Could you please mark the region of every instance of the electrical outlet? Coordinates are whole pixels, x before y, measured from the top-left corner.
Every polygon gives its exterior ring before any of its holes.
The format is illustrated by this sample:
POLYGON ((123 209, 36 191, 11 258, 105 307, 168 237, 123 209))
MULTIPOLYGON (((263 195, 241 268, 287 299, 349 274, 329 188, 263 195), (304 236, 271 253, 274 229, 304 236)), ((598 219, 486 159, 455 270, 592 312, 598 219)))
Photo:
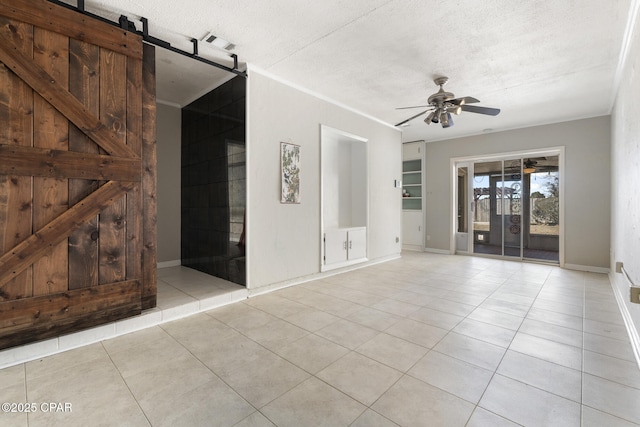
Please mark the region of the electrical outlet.
POLYGON ((622 273, 623 262, 616 262, 615 265, 615 272, 618 273, 622 273))
POLYGON ((640 304, 640 287, 630 287, 630 301, 631 303, 640 304))

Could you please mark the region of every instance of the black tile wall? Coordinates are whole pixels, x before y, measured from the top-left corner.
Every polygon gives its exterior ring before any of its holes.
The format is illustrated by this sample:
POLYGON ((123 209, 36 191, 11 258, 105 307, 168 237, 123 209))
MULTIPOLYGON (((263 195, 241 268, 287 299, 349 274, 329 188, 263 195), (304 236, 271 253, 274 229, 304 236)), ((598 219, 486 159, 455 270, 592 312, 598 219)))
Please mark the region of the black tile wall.
POLYGON ((182 109, 181 196, 181 256, 183 265, 242 285, 246 285, 245 258, 245 245, 241 238, 244 225, 244 211, 246 204, 245 131, 246 78, 236 77, 190 104, 182 109))

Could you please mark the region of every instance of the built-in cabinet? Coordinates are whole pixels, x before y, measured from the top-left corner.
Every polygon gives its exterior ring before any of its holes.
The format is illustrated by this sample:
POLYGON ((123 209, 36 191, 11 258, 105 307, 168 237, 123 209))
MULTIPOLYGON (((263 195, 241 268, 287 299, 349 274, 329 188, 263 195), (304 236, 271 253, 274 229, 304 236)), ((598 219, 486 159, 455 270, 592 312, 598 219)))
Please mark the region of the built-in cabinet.
POLYGON ((356 228, 348 228, 327 230, 324 234, 325 257, 324 261, 325 265, 335 265, 349 261, 366 259, 366 227, 358 227, 356 228))
POLYGON ((322 225, 321 272, 368 260, 367 259, 368 184, 367 165, 367 140, 323 125, 321 129, 322 187, 322 225))
POLYGON ((403 213, 402 217, 403 221, 402 227, 403 249, 422 250, 424 247, 424 176, 423 170, 424 160, 424 141, 416 141, 403 144, 402 186, 402 203, 403 213))

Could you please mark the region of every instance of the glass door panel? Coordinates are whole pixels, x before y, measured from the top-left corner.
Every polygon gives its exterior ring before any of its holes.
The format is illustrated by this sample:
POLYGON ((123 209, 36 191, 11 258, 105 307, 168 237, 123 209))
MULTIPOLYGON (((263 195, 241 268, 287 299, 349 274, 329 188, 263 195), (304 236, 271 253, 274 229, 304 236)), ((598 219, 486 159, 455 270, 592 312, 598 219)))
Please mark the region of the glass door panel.
POLYGON ((457 165, 455 202, 456 210, 455 248, 456 253, 469 253, 469 203, 469 170, 468 166, 461 165, 457 165))
POLYGON ((503 255, 513 257, 521 258, 522 234, 522 186, 521 159, 504 160, 504 171, 500 195, 501 197, 502 207, 501 214, 503 230, 503 240, 504 248, 503 255))
POLYGON ((459 233, 468 233, 468 227, 467 198, 468 190, 468 167, 459 167, 457 174, 457 200, 456 204, 457 208, 457 227, 456 231, 459 233))
POLYGON ((547 156, 543 157, 527 158, 523 159, 524 168, 523 175, 526 193, 528 197, 524 218, 524 241, 523 258, 553 262, 559 262, 559 156, 547 156))
POLYGON ((474 163, 473 182, 473 207, 472 211, 473 249, 473 253, 479 253, 497 255, 502 255, 502 227, 498 213, 498 193, 501 192, 502 172, 502 161, 494 161, 492 162, 480 162, 474 163))

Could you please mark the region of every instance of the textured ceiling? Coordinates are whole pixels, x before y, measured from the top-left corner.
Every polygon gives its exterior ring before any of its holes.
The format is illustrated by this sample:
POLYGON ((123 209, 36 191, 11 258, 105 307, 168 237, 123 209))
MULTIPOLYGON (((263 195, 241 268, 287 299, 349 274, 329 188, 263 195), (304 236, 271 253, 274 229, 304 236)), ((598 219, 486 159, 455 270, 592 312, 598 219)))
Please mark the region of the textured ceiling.
MULTIPOLYGON (((191 38, 201 38, 210 31, 234 44, 242 67, 249 63, 291 82, 390 124, 396 123, 422 110, 395 110, 396 107, 426 104, 427 97, 438 89, 431 80, 443 74, 451 79, 445 89, 459 96, 474 96, 482 102, 478 105, 501 108, 501 115, 493 117, 466 112, 454 117, 455 126, 446 129, 434 124, 426 126, 419 117, 403 129, 405 141, 423 139, 430 141, 608 114, 612 104, 625 33, 633 0, 526 0, 333 0, 313 1, 291 0, 248 1, 228 0, 85 0, 86 10, 117 20, 122 13, 134 22, 141 16, 148 18, 150 35, 172 42, 175 47, 192 51, 191 38)), ((233 76, 185 57, 157 48, 158 99, 183 106, 233 76)), ((199 55, 231 65, 231 60, 215 49, 200 42, 199 55)))

